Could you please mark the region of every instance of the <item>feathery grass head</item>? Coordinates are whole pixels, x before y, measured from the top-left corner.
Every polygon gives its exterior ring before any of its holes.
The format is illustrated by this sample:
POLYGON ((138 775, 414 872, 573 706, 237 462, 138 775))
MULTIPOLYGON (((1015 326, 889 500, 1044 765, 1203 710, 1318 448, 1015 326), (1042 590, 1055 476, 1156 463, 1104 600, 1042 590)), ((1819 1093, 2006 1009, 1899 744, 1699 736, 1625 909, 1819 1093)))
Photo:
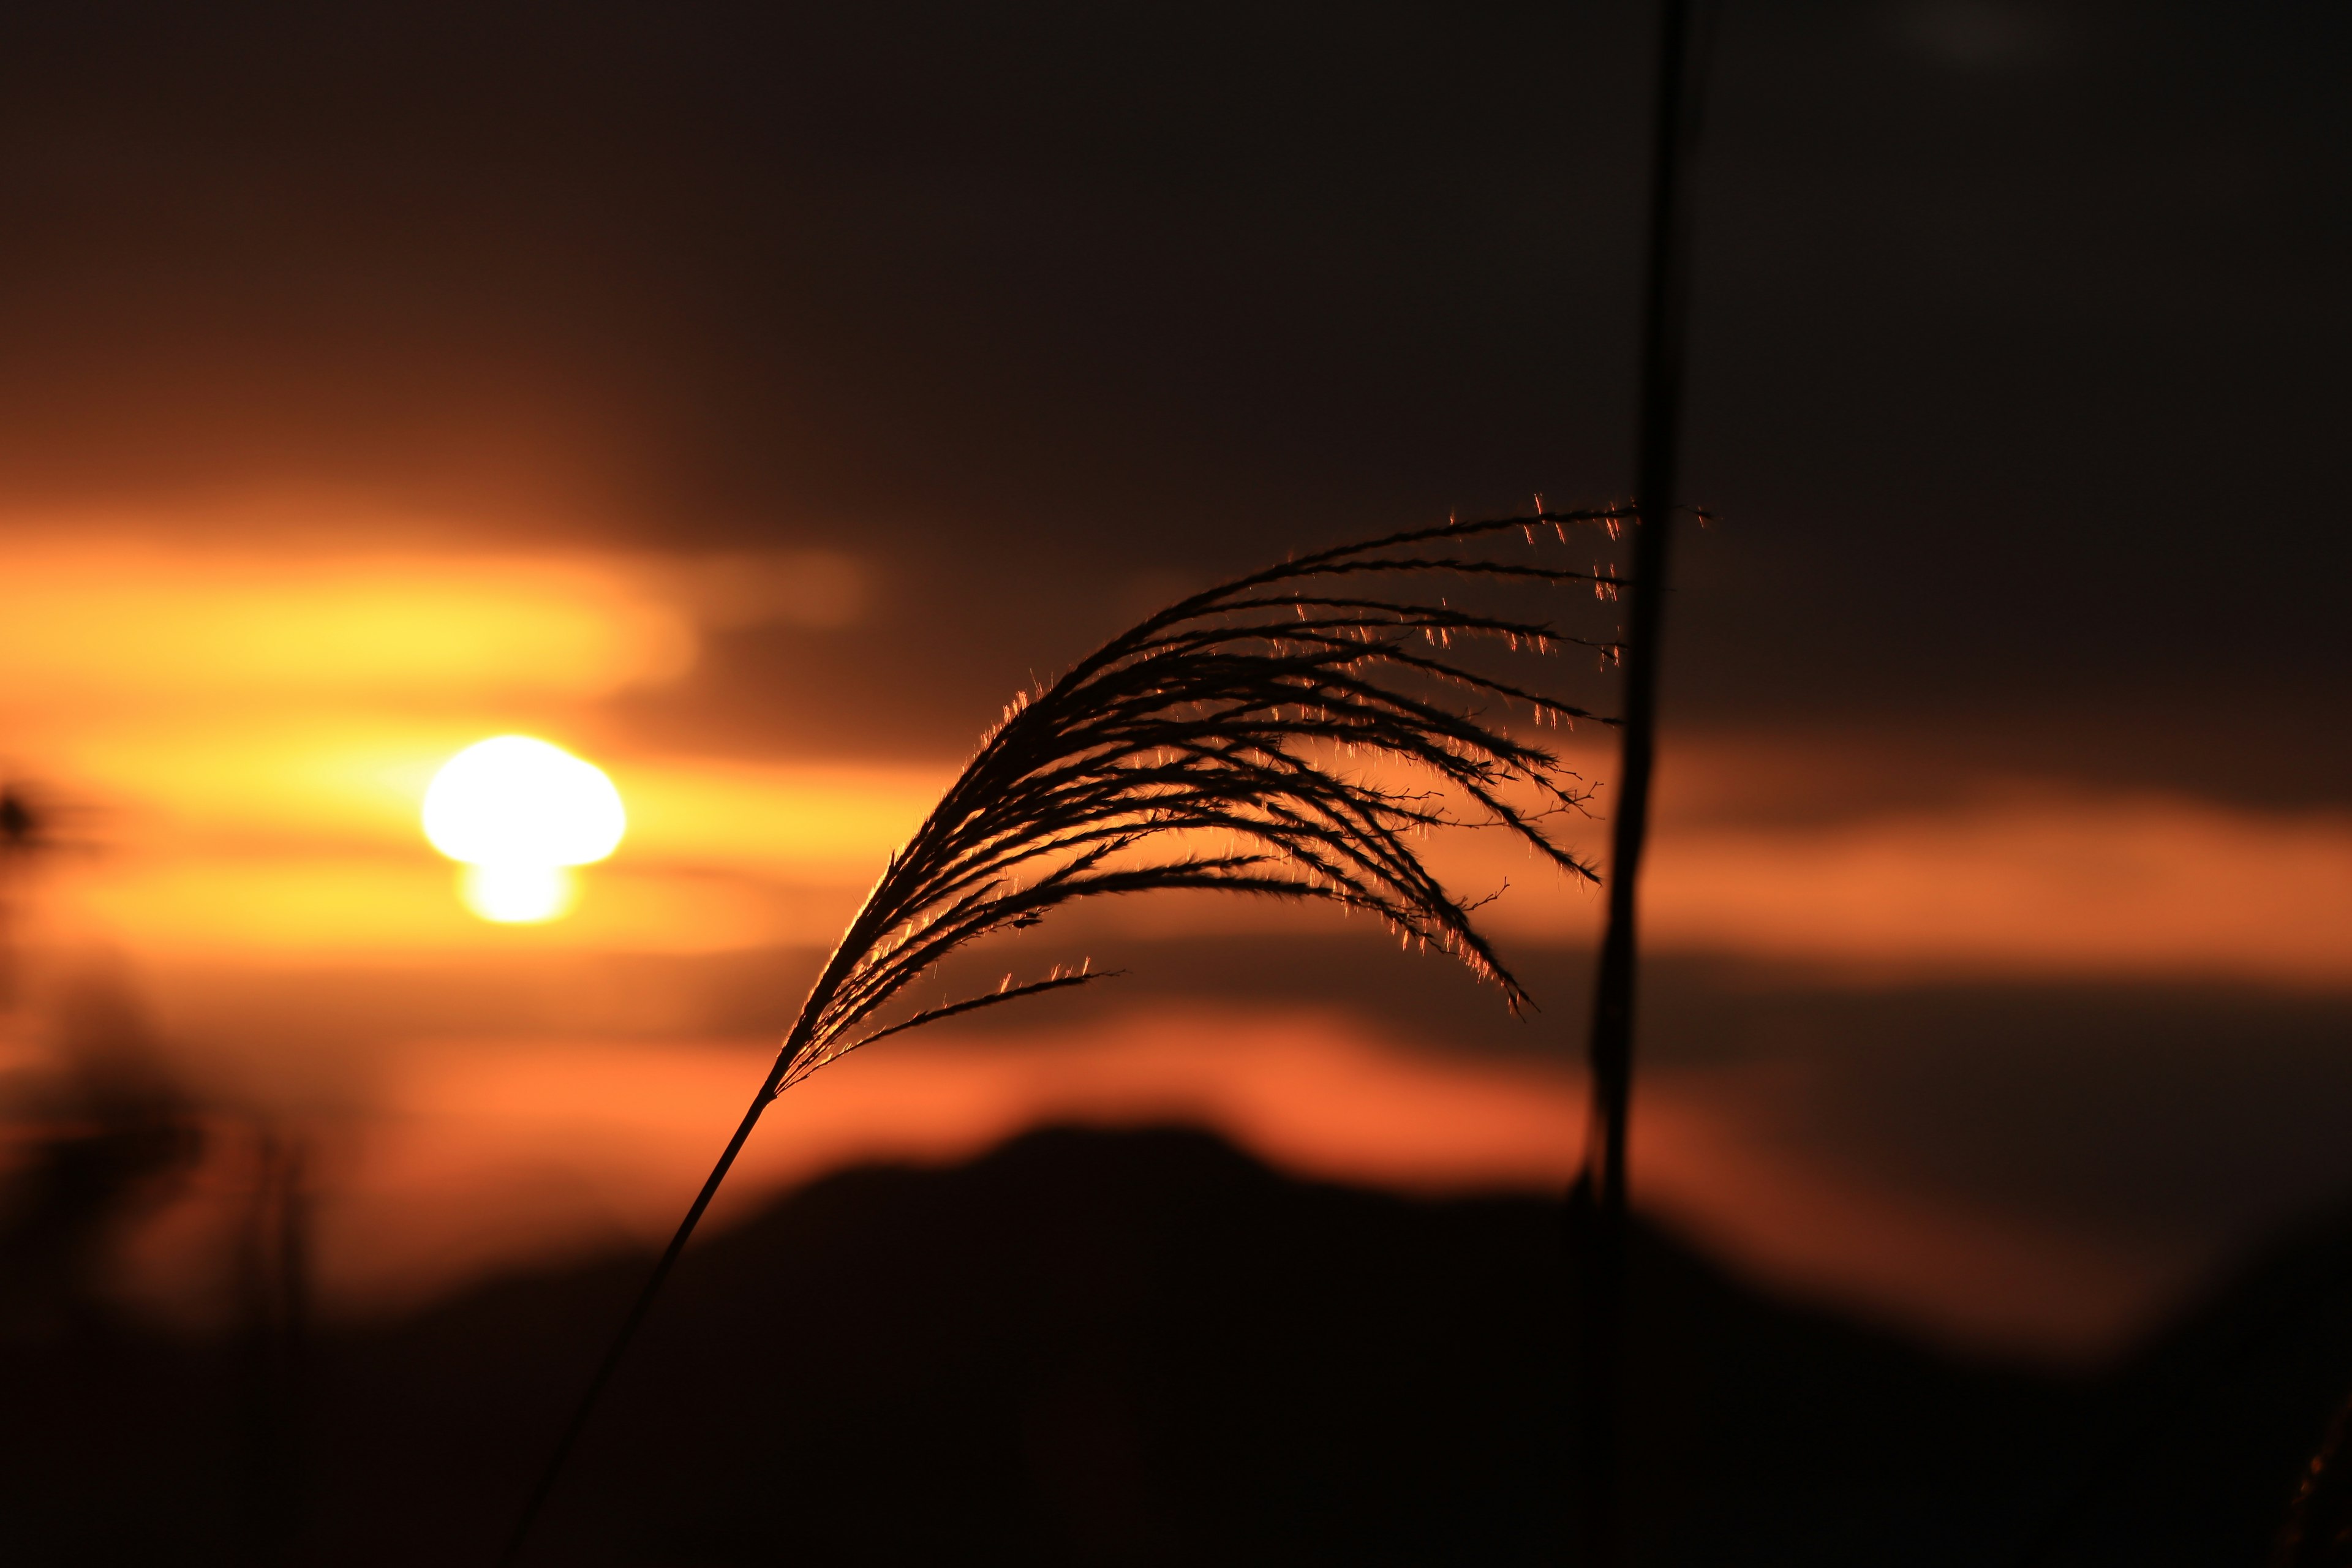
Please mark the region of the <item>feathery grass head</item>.
POLYGON ((1106 977, 1083 969, 951 1003, 876 1029, 877 1017, 907 985, 956 951, 997 930, 1034 926, 1054 909, 1087 897, 1170 889, 1208 889, 1337 904, 1375 914, 1409 938, 1436 944, 1497 985, 1515 1010, 1528 999, 1470 920, 1474 907, 1446 889, 1422 862, 1417 841, 1439 826, 1484 826, 1509 832, 1572 877, 1595 878, 1549 831, 1587 793, 1549 749, 1514 737, 1502 720, 1517 708, 1538 727, 1597 716, 1486 672, 1462 657, 1476 642, 1536 656, 1575 646, 1614 658, 1615 643, 1565 636, 1549 625, 1452 606, 1436 588, 1448 580, 1579 586, 1613 598, 1614 573, 1556 559, 1576 526, 1618 531, 1626 513, 1609 509, 1445 524, 1307 554, 1189 596, 1113 639, 1047 687, 1016 700, 926 821, 890 862, 815 984, 786 1042, 771 1093, 869 1040, 993 1004, 1106 977), (1372 782, 1350 763, 1402 763, 1438 787, 1416 791, 1372 782))
POLYGON ((1104 977, 1083 968, 877 1024, 904 988, 957 950, 997 930, 1033 926, 1053 910, 1087 896, 1205 888, 1331 903, 1372 912, 1403 933, 1450 951, 1520 1007, 1528 998, 1471 922, 1473 910, 1430 874, 1415 847, 1429 829, 1460 824, 1503 828, 1571 876, 1594 874, 1547 830, 1585 798, 1580 783, 1548 749, 1515 738, 1490 709, 1524 708, 1538 725, 1594 716, 1491 673, 1467 657, 1478 643, 1537 656, 1577 645, 1613 661, 1617 645, 1561 635, 1547 623, 1454 607, 1435 587, 1450 579, 1533 586, 1582 584, 1605 600, 1619 585, 1610 569, 1579 570, 1548 560, 1580 525, 1617 532, 1628 511, 1549 512, 1425 529, 1307 554, 1184 599, 1108 642, 1049 686, 1015 702, 876 885, 815 983, 776 1060, 622 1325, 509 1535, 502 1562, 515 1563, 610 1379, 770 1100, 856 1046, 943 1017, 1104 977), (1414 791, 1376 782, 1349 767, 1356 760, 1416 770, 1434 787, 1414 791))

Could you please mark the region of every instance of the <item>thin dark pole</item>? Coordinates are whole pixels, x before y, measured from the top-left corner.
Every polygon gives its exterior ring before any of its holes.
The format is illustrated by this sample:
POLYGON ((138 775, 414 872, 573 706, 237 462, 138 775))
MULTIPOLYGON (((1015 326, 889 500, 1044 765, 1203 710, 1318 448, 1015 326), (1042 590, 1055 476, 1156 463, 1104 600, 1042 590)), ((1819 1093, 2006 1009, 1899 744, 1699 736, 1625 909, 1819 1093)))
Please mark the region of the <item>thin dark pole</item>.
POLYGON ((606 1387, 694 1232, 774 1093, 792 1052, 789 1045, 751 1104, 684 1218, 635 1300, 540 1476, 499 1558, 500 1568, 512 1568, 520 1560, 534 1527, 581 1436, 586 1429, 606 1387))
POLYGON ((1601 951, 1590 1045, 1591 1116, 1580 1194, 1580 1292, 1583 1305, 1581 1368, 1584 1562, 1592 1568, 1611 1568, 1622 1560, 1623 1353, 1627 1259, 1627 1138, 1632 1083, 1637 949, 1637 880, 1646 837, 1654 753, 1657 668, 1667 589, 1684 385, 1686 279, 1686 169, 1694 108, 1692 0, 1664 0, 1658 56, 1636 459, 1635 510, 1623 667, 1622 753, 1608 883, 1607 923, 1601 951))

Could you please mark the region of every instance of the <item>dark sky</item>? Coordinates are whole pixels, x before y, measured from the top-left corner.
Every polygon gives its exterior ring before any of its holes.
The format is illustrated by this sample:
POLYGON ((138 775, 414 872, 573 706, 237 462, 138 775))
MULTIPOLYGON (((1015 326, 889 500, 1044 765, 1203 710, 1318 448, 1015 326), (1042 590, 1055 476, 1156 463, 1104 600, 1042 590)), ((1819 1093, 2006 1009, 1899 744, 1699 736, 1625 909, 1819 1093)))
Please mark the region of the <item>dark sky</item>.
MULTIPOLYGON (((193 519, 236 497, 295 490, 436 517, 485 542, 546 538, 699 547, 827 541, 873 563, 884 613, 857 628, 740 633, 662 717, 679 732, 772 725, 778 745, 953 750, 1024 674, 1075 655, 1138 589, 1438 515, 1613 498, 1626 489, 1651 6, 1249 4, 1147 5, 15 5, 0 24, 0 508, 19 520, 106 504, 193 519)), ((1667 693, 1681 723, 1790 731, 1874 729, 1954 759, 2292 803, 2342 798, 2352 660, 2342 626, 2352 264, 2352 16, 2336 4, 1733 3, 1722 6, 1701 198, 1688 494, 1723 517, 1689 552, 1667 693)))

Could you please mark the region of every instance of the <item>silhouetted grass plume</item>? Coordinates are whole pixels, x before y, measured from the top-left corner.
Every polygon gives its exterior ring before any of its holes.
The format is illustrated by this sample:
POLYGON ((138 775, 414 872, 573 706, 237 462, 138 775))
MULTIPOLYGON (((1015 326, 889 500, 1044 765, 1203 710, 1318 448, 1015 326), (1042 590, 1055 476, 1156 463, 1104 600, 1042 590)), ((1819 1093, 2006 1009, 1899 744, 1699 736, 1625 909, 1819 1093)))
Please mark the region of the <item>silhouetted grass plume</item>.
POLYGON ((1107 977, 1082 966, 884 1021, 893 1001, 947 956, 997 930, 1034 926, 1053 910, 1088 897, 1171 889, 1216 889, 1336 904, 1378 916, 1409 941, 1436 944, 1497 985, 1515 1009, 1528 997, 1471 920, 1475 905, 1445 888, 1423 862, 1419 840, 1438 826, 1481 826, 1507 831, 1570 877, 1595 876, 1553 833, 1588 793, 1551 750, 1515 736, 1506 722, 1515 709, 1538 727, 1599 716, 1499 675, 1474 648, 1539 657, 1572 646, 1614 660, 1616 642, 1569 635, 1544 618, 1518 618, 1450 603, 1448 585, 1573 588, 1607 601, 1621 585, 1612 568, 1562 559, 1575 529, 1617 535, 1625 512, 1603 509, 1444 524, 1303 555, 1185 598, 1104 645, 1048 686, 1016 700, 909 841, 893 858, 818 977, 765 1079, 624 1324, 509 1541, 506 1561, 514 1561, 602 1390, 768 1102, 820 1067, 870 1041, 961 1013, 1107 977), (1363 763, 1400 764, 1429 787, 1405 787, 1363 763))

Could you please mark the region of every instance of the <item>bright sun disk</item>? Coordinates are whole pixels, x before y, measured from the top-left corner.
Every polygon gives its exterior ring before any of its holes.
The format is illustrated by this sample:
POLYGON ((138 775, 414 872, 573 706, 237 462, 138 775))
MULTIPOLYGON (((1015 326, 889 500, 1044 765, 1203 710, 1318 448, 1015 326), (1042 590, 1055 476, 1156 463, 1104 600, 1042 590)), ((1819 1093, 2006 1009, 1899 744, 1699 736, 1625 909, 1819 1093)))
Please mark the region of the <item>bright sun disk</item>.
POLYGON ((478 742, 457 754, 436 773, 423 803, 423 832, 437 850, 464 866, 460 894, 472 912, 497 923, 530 923, 552 920, 569 911, 577 895, 571 868, 604 859, 618 845, 627 822, 619 793, 601 769, 548 742, 522 735, 504 735, 478 742))

